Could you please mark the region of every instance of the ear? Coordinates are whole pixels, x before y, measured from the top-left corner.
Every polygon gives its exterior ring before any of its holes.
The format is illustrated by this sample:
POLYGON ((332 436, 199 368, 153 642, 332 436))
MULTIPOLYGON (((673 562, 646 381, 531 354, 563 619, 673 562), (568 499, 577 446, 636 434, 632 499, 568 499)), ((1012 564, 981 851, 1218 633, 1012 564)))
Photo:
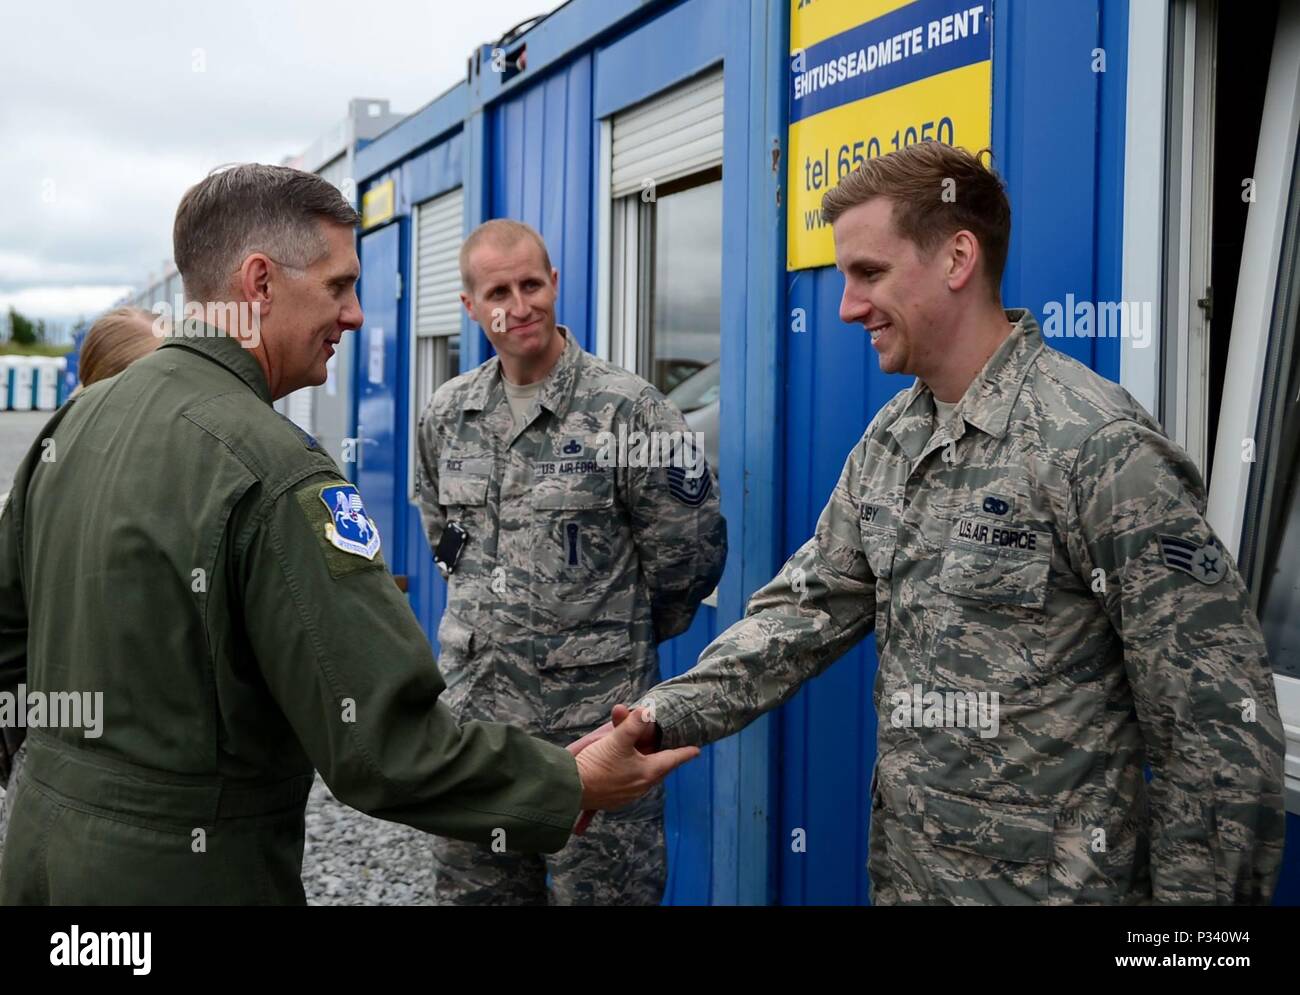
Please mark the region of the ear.
POLYGON ((975 277, 979 267, 980 249, 978 241, 969 230, 960 230, 950 239, 947 251, 946 280, 950 290, 959 291, 966 287, 975 277))
POLYGON ((469 295, 464 292, 460 292, 459 295, 460 300, 469 318, 476 323, 479 323, 475 311, 473 300, 469 295))
POLYGON ((550 277, 553 289, 558 290, 558 280, 559 278, 558 269, 552 268, 550 277))
POLYGON ((254 253, 247 256, 241 265, 238 275, 238 287, 244 300, 259 305, 260 314, 264 317, 270 313, 273 299, 273 286, 271 276, 271 267, 269 258, 261 253, 254 253))

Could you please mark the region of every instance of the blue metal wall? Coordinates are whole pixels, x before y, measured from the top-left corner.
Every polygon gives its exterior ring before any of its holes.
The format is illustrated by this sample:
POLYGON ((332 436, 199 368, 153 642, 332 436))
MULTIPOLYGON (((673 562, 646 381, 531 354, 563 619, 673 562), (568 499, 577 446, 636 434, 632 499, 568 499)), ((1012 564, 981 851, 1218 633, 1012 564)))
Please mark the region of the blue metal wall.
POLYGON ((353 339, 356 410, 351 433, 364 453, 361 463, 348 466, 352 478, 362 485, 368 506, 381 516, 381 530, 391 571, 407 576, 410 603, 437 651, 436 630, 446 602, 446 586, 433 564, 416 506, 408 498, 411 484, 406 466, 411 424, 409 388, 411 348, 410 318, 412 207, 463 184, 465 146, 462 131, 466 105, 466 85, 461 84, 357 152, 357 169, 362 194, 391 178, 395 185, 395 217, 390 223, 362 234, 359 249, 362 265, 360 292, 367 322, 353 339), (384 384, 369 384, 369 342, 380 327, 385 330, 384 384), (382 531, 382 517, 390 520, 389 533, 382 531))

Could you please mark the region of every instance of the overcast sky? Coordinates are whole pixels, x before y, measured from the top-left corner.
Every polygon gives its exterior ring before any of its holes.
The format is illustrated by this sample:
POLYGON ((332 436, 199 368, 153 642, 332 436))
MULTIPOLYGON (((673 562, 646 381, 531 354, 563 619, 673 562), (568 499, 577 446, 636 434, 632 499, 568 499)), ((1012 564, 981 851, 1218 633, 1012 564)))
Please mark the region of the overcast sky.
POLYGON ((478 44, 493 41, 520 20, 560 7, 560 0, 277 0, 208 2, 152 0, 0 0, 0 196, 0 313, 12 305, 30 317, 62 324, 95 314, 159 271, 171 254, 171 223, 180 194, 216 165, 237 161, 278 162, 302 152, 346 114, 350 97, 388 98, 394 110, 409 114, 464 77, 467 56, 478 44))

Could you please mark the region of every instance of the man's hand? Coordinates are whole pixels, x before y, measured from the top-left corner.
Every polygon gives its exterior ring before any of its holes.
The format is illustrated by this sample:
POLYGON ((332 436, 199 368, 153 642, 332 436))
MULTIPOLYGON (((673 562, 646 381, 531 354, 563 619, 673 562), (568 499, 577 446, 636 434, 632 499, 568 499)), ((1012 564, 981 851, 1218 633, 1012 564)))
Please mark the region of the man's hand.
MULTIPOLYGON (((623 704, 616 704, 612 712, 612 720, 567 746, 568 750, 575 756, 587 747, 599 741, 607 736, 626 719, 631 710, 623 704)), ((646 730, 636 744, 637 750, 643 754, 656 753, 657 727, 653 721, 648 721, 646 730)))
MULTIPOLYGON (((675 768, 699 755, 698 747, 689 747, 652 753, 655 727, 640 709, 631 711, 620 705, 615 707, 613 722, 567 747, 575 755, 583 787, 582 804, 584 810, 617 809, 626 806, 650 790, 675 768)), ((585 812, 579 824, 583 829, 590 820, 585 812)))
MULTIPOLYGON (((601 741, 626 719, 631 711, 626 705, 616 704, 612 712, 612 720, 574 742, 568 745, 567 749, 575 756, 592 744, 601 741)), ((645 730, 636 743, 636 750, 644 755, 657 752, 658 728, 654 722, 648 722, 645 730)), ((573 835, 582 835, 596 814, 595 810, 586 809, 582 813, 573 831, 573 835)))

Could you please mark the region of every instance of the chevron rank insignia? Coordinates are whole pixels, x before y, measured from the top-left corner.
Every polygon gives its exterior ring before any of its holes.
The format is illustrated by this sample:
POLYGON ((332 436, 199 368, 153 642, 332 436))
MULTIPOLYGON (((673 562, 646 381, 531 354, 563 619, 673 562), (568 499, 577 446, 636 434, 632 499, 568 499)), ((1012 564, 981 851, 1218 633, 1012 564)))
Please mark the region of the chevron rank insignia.
POLYGON ((1205 585, 1213 585, 1225 577, 1227 566, 1225 553, 1217 539, 1211 537, 1207 543, 1200 545, 1181 537, 1159 534, 1158 539, 1164 563, 1167 567, 1187 573, 1205 585))

